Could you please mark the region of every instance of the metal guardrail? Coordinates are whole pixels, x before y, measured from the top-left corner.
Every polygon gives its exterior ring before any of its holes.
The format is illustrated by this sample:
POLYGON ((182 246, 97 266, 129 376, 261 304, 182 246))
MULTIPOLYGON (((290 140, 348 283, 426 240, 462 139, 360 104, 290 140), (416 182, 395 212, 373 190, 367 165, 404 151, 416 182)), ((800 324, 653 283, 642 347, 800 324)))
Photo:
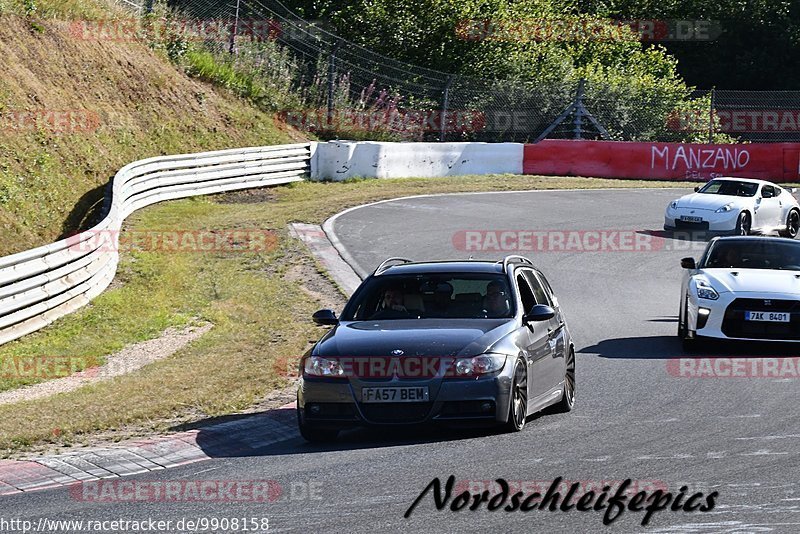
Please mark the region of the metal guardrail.
POLYGON ((123 220, 135 210, 164 200, 300 181, 310 172, 311 145, 306 143, 260 147, 151 158, 131 163, 117 172, 112 183, 111 203, 103 220, 91 229, 48 245, 0 258, 0 345, 40 329, 87 304, 106 289, 114 277, 119 260, 119 232, 123 220))

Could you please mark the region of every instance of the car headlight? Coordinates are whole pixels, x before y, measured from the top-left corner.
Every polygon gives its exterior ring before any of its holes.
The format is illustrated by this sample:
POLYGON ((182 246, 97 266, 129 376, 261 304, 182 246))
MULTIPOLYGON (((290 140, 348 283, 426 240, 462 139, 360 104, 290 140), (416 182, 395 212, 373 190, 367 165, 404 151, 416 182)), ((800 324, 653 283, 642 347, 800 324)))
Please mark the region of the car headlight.
POLYGON ((328 377, 345 377, 345 373, 343 368, 339 361, 335 359, 329 359, 317 356, 310 356, 304 360, 304 374, 311 376, 328 377))
POLYGON ((733 203, 729 203, 719 208, 714 212, 716 213, 724 213, 730 211, 733 207, 733 203))
POLYGON ((507 356, 499 354, 483 354, 474 357, 466 358, 458 358, 454 363, 454 371, 453 375, 457 377, 471 377, 478 376, 499 371, 503 369, 507 356))
POLYGON ((673 210, 678 208, 678 203, 677 201, 673 201, 669 206, 669 209, 673 210))
POLYGON ((713 287, 707 282, 703 280, 699 280, 697 283, 697 293, 698 297, 702 299, 713 300, 717 300, 719 297, 719 295, 713 287))

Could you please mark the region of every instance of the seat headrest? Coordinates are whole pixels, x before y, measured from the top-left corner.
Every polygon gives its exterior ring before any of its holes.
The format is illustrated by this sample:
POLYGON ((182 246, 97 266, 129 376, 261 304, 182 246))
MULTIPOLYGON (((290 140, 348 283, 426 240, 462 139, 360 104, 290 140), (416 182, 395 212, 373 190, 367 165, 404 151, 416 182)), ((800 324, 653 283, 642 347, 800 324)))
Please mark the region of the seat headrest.
POLYGON ((422 295, 415 293, 410 294, 404 294, 404 306, 408 309, 421 311, 425 311, 422 295))

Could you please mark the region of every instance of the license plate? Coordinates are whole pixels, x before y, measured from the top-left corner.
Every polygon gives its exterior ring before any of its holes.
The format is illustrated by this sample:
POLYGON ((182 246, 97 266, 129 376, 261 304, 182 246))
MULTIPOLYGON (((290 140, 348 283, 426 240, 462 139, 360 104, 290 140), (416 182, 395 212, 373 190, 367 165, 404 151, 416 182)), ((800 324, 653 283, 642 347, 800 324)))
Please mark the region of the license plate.
POLYGON ((702 217, 692 216, 688 216, 682 215, 681 217, 680 215, 680 220, 687 222, 699 223, 703 221, 702 217))
POLYGON ((427 402, 429 398, 428 386, 424 387, 390 387, 362 388, 362 402, 367 403, 385 403, 408 402, 427 402))
POLYGON ((786 312, 763 312, 747 311, 745 314, 745 321, 752 321, 775 322, 781 322, 786 323, 790 322, 790 313, 786 312))

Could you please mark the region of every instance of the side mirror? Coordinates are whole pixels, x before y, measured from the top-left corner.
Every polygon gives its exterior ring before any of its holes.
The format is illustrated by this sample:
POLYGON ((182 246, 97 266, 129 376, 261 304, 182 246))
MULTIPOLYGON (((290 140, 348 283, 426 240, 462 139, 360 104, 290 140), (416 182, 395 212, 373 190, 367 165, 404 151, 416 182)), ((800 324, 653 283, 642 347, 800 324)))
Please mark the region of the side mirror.
POLYGON ((695 186, 694 189, 695 192, 698 192, 700 188, 699 186, 695 186))
POLYGON ((791 194, 795 194, 797 192, 797 188, 793 187, 788 188, 788 190, 791 194))
POLYGON ((335 312, 329 309, 323 309, 316 312, 312 315, 312 319, 315 324, 322 326, 329 326, 338 324, 339 320, 336 316, 335 312))
POLYGON ((684 269, 696 269, 697 267, 695 259, 691 257, 689 257, 681 259, 681 267, 684 269))
POLYGON ((530 311, 523 315, 523 322, 539 322, 549 320, 555 316, 555 311, 552 307, 545 305, 539 304, 532 307, 530 311))

